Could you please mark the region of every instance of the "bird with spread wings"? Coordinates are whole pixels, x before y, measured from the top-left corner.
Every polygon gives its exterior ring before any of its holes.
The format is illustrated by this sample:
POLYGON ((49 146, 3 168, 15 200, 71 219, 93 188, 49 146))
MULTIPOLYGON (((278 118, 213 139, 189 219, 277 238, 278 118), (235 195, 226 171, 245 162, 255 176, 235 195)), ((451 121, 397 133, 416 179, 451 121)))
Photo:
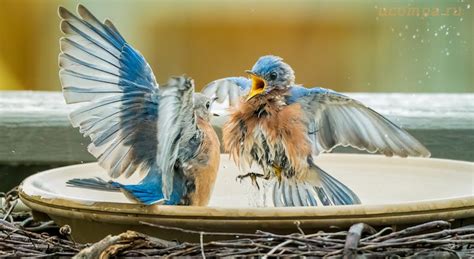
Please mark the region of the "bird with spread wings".
POLYGON ((85 103, 71 113, 70 118, 72 125, 79 128, 80 132, 92 140, 87 150, 98 159, 99 165, 105 169, 112 178, 141 174, 145 177, 137 184, 122 184, 116 181, 106 181, 99 178, 73 179, 68 182, 70 186, 110 191, 121 191, 130 199, 144 204, 191 205, 206 205, 209 200, 216 177, 219 163, 219 141, 210 123, 210 111, 211 99, 199 93, 194 93, 194 82, 185 76, 171 78, 166 85, 159 87, 152 70, 142 55, 128 44, 110 20, 100 21, 82 5, 77 6, 78 17, 63 7, 59 7, 60 27, 65 36, 60 39, 59 75, 66 103, 85 103))
POLYGON ((389 156, 430 156, 430 152, 410 134, 372 109, 349 97, 331 90, 322 88, 306 88, 296 84, 293 69, 279 57, 270 55, 259 58, 251 70, 247 71, 249 78, 241 77, 231 77, 217 80, 206 86, 202 93, 217 99, 219 103, 228 102, 231 108, 229 121, 224 125, 223 132, 224 147, 239 166, 246 173, 254 162, 261 167, 263 174, 250 173, 243 176, 251 176, 255 182, 256 176, 272 181, 272 198, 274 206, 309 206, 357 204, 361 202, 357 195, 347 186, 316 165, 314 157, 324 152, 329 152, 338 146, 349 146, 372 153, 377 152, 389 156))

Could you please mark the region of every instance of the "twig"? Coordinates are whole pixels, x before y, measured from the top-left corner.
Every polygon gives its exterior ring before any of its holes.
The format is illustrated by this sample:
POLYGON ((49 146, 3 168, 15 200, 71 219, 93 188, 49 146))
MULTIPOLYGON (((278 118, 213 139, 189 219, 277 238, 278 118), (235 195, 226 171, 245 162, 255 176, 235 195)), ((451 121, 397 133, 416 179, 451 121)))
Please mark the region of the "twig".
POLYGON ((247 233, 237 233, 217 232, 207 232, 197 231, 175 227, 165 226, 142 221, 138 223, 158 228, 169 230, 173 230, 185 233, 200 235, 202 232, 204 235, 225 236, 233 236, 256 237, 260 237, 260 235, 247 233))
POLYGON ((10 215, 18 202, 19 201, 15 200, 13 205, 9 206, 9 208, 5 215, 4 214, 3 220, 6 220, 10 215))
POLYGON ((204 235, 202 231, 200 234, 200 242, 201 254, 203 258, 207 258, 206 257, 204 250, 203 237, 203 235, 204 235))
POLYGON ((265 259, 272 255, 279 249, 293 242, 293 240, 289 239, 291 240, 287 240, 279 244, 269 251, 263 258, 265 259))
MULTIPOLYGON (((304 256, 325 257, 333 255, 350 257, 357 254, 365 257, 420 256, 457 256, 468 257, 474 255, 474 230, 473 226, 454 229, 449 229, 450 225, 447 221, 435 221, 415 226, 395 232, 390 228, 385 228, 377 232, 368 225, 362 223, 353 225, 348 231, 305 233, 299 222, 295 222, 296 228, 295 233, 289 234, 279 234, 257 230, 255 233, 228 233, 199 231, 167 226, 163 226, 145 222, 140 223, 148 226, 190 234, 199 235, 199 241, 194 243, 180 243, 168 241, 131 231, 115 236, 110 236, 94 244, 77 244, 60 236, 51 236, 47 234, 38 234, 33 231, 50 230, 49 225, 58 231, 57 227, 50 222, 36 222, 9 210, 14 206, 9 206, 6 210, 11 212, 0 217, 0 257, 7 256, 25 256, 34 257, 85 256, 101 258, 112 256, 125 256, 129 257, 148 256, 176 257, 178 256, 195 257, 300 257, 304 256), (227 240, 205 242, 206 235, 213 239, 219 238, 227 240), (368 232, 369 236, 362 238, 363 234, 368 232), (12 221, 3 220, 5 216, 12 221), (23 228, 19 225, 23 221, 23 228)), ((8 194, 8 204, 13 205, 17 197, 14 191, 8 194)), ((61 232, 69 237, 73 229, 63 228, 61 232)))
POLYGON ((378 232, 374 234, 364 238, 359 241, 363 241, 362 242, 376 238, 384 234, 388 231, 393 232, 393 228, 389 227, 386 227, 384 228, 378 232))
POLYGON ((449 228, 451 224, 449 222, 445 221, 434 221, 430 222, 419 225, 412 227, 410 227, 400 231, 394 232, 390 234, 376 238, 371 241, 376 242, 378 242, 397 237, 402 236, 410 235, 416 233, 422 232, 428 230, 436 228, 444 229, 449 228))
POLYGON ((294 222, 298 230, 303 236, 304 238, 306 235, 304 231, 303 231, 300 225, 301 225, 301 222, 300 221, 296 221, 294 222))
POLYGON ((347 235, 344 247, 344 258, 355 258, 356 253, 359 242, 363 233, 367 233, 372 234, 376 233, 376 230, 370 226, 364 223, 359 223, 351 226, 347 235))

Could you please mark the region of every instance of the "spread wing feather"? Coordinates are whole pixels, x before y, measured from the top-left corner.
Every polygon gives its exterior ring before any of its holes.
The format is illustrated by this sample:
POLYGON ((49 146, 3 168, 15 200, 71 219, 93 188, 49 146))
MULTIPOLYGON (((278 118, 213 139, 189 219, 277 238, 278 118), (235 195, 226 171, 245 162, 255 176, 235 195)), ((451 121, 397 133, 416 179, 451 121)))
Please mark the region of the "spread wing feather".
POLYGON ((195 119, 193 102, 194 84, 191 79, 184 77, 177 77, 170 79, 167 85, 161 89, 161 99, 159 107, 159 115, 160 121, 158 131, 167 134, 158 134, 158 155, 157 160, 162 171, 162 176, 163 192, 165 199, 169 199, 173 189, 174 172, 174 168, 176 161, 181 162, 180 151, 181 148, 187 146, 192 137, 198 132, 195 119))
POLYGON ((72 112, 70 116, 73 127, 80 127, 80 132, 91 138, 91 143, 88 147, 89 152, 97 158, 100 165, 107 170, 111 177, 128 176, 137 171, 148 173, 151 167, 156 165, 158 130, 157 132, 159 93, 158 85, 150 67, 141 54, 130 46, 119 33, 110 21, 102 23, 96 18, 83 6, 79 4, 78 9, 79 18, 61 6, 58 13, 61 18, 61 30, 66 36, 60 40, 61 53, 59 56, 60 78, 66 103, 85 103, 85 105, 72 112))
POLYGON ((301 87, 292 87, 289 101, 298 103, 302 106, 307 124, 309 136, 313 144, 313 152, 316 156, 322 152, 327 152, 338 146, 349 146, 370 152, 378 152, 387 156, 391 156, 395 155, 403 157, 412 156, 421 156, 426 157, 430 156, 430 152, 419 142, 407 132, 396 125, 381 115, 357 101, 346 96, 324 88, 316 88, 308 89, 301 87))
POLYGON ((230 106, 236 106, 239 102, 242 96, 247 95, 248 91, 250 90, 251 82, 248 78, 242 77, 229 77, 216 80, 208 84, 202 91, 202 93, 210 98, 214 98, 219 103, 224 103, 226 100, 230 106))
MULTIPOLYGON (((316 156, 322 152, 329 152, 337 146, 349 146, 370 152, 378 152, 390 156, 397 155, 402 157, 411 156, 421 156, 426 157, 430 156, 430 152, 410 134, 370 108, 355 100, 331 90, 320 88, 307 88, 293 85, 290 89, 290 94, 286 96, 288 104, 299 103, 303 108, 308 129, 308 135, 313 144, 313 152, 316 156)), ((236 106, 242 96, 246 95, 250 87, 251 83, 249 79, 241 77, 230 77, 214 81, 207 85, 203 93, 210 97, 215 97, 218 102, 222 103, 227 101, 229 106, 236 106)))

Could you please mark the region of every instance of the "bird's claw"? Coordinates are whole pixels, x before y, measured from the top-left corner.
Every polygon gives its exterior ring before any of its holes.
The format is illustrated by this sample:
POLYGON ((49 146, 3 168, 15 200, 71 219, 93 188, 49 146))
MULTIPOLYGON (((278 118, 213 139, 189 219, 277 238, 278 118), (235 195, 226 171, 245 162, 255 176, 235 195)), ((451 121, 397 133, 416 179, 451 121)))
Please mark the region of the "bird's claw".
POLYGON ((259 191, 260 189, 257 179, 258 178, 263 178, 264 176, 265 175, 261 174, 251 172, 243 175, 239 175, 236 177, 236 181, 239 180, 240 182, 241 183, 243 179, 247 178, 248 176, 251 180, 252 184, 256 186, 259 191))

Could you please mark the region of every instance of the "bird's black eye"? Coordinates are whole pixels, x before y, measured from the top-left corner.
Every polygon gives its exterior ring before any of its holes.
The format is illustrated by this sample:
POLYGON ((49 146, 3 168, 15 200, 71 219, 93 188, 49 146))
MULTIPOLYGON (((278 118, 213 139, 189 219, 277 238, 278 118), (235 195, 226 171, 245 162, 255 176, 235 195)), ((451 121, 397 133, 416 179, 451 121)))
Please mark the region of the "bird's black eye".
POLYGON ((209 109, 210 107, 210 102, 206 102, 205 107, 206 105, 206 109, 209 109))
POLYGON ((277 73, 275 72, 271 72, 269 76, 269 79, 272 80, 273 80, 277 79, 277 73))

